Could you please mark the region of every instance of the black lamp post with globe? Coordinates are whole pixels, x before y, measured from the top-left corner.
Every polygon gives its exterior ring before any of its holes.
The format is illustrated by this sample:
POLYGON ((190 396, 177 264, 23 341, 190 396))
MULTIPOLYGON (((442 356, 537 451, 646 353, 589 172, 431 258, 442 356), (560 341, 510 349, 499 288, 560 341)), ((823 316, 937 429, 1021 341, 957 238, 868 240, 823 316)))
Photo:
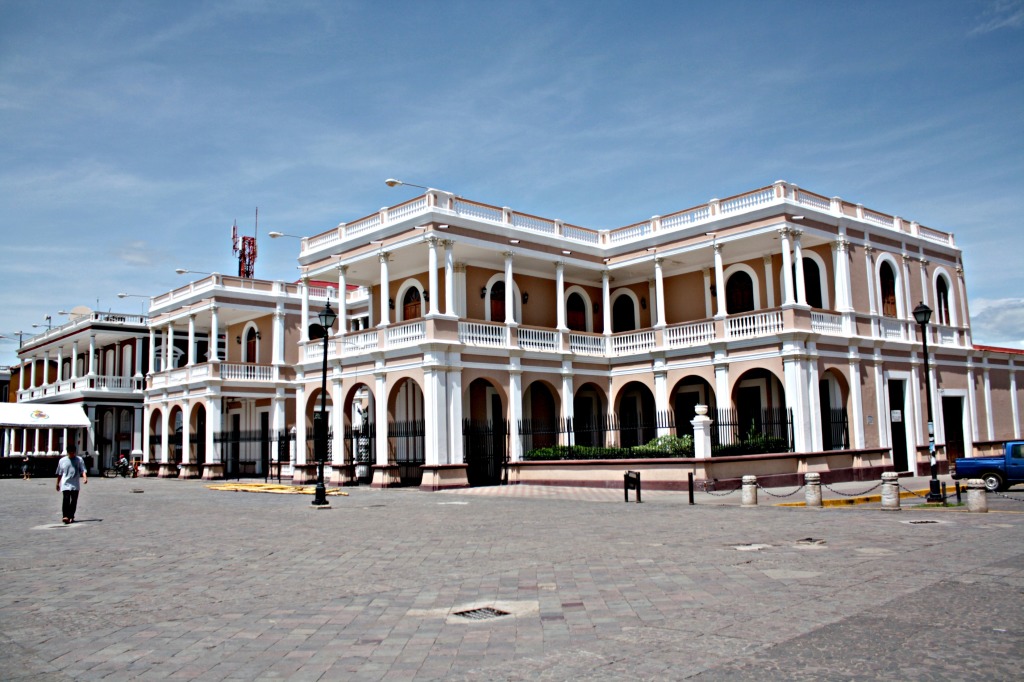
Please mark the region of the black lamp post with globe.
POLYGON ((932 400, 930 378, 929 359, 927 339, 927 327, 933 311, 921 301, 913 311, 914 318, 921 328, 923 351, 927 414, 927 426, 929 446, 930 478, 927 501, 942 503, 944 499, 941 493, 939 481, 937 477, 937 461, 935 451, 935 443, 932 400))
POLYGON ((322 378, 320 410, 314 415, 314 450, 318 468, 318 473, 314 499, 311 505, 320 506, 327 505, 326 490, 324 479, 324 468, 328 450, 328 419, 326 410, 328 339, 331 329, 337 318, 337 315, 328 302, 318 316, 320 324, 311 326, 310 333, 311 338, 323 337, 322 378))

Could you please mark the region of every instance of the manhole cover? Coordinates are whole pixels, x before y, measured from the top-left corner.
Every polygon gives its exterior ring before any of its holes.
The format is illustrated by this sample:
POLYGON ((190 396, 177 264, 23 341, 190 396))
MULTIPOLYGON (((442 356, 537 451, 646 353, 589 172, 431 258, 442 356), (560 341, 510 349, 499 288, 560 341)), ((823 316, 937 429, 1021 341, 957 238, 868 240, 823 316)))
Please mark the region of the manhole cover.
POLYGON ((510 613, 490 607, 484 607, 458 612, 452 615, 471 620, 484 620, 496 618, 508 615, 510 613))

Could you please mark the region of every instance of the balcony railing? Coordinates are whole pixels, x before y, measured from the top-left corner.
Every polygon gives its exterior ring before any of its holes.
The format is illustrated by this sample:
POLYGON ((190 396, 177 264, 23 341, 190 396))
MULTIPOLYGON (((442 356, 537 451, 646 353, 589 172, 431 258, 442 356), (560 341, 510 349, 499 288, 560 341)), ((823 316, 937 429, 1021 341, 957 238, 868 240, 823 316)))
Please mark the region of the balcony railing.
POLYGON ((158 388, 185 385, 195 382, 216 379, 226 381, 246 383, 250 382, 257 383, 273 382, 282 380, 280 369, 277 365, 266 365, 243 363, 202 363, 191 366, 161 371, 151 374, 149 382, 149 388, 158 388))
POLYGON ((130 394, 141 390, 144 381, 140 378, 115 376, 87 376, 61 380, 44 386, 39 386, 18 391, 18 401, 26 401, 84 391, 100 391, 108 393, 115 393, 130 394))

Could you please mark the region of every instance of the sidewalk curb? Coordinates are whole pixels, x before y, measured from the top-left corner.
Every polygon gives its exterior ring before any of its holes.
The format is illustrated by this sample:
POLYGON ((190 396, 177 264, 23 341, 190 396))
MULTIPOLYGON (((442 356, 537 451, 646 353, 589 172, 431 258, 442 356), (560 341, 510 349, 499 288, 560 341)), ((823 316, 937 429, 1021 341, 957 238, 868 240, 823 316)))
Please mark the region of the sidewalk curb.
MULTIPOLYGON (((822 500, 822 507, 839 507, 881 502, 881 494, 875 495, 867 495, 844 498, 822 500)), ((916 497, 924 497, 930 491, 925 489, 916 491, 902 491, 900 494, 900 499, 916 497)), ((774 506, 787 507, 806 507, 806 502, 789 502, 785 503, 780 503, 774 506)))

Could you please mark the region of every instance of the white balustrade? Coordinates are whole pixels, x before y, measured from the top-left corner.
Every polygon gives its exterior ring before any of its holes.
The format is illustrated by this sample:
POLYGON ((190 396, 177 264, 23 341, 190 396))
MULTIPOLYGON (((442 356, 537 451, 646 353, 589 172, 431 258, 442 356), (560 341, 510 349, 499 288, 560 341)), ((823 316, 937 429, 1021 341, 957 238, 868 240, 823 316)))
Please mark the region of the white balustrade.
POLYGON ((525 214, 512 213, 512 222, 513 226, 538 232, 549 234, 555 234, 555 225, 554 221, 541 218, 525 214))
POLYGON ((498 347, 509 347, 509 332, 505 326, 487 323, 465 322, 459 322, 459 342, 468 345, 498 347))
POLYGON ((831 211, 831 201, 827 198, 812 194, 802 190, 797 190, 796 195, 796 199, 797 203, 824 211, 831 211))
POLYGON ((816 311, 811 311, 811 327, 813 331, 822 333, 833 334, 841 334, 842 330, 842 319, 841 315, 816 311))
POLYGON ((501 209, 457 198, 454 203, 456 212, 460 215, 493 222, 503 222, 503 213, 501 209))
POLYGON ((892 229, 894 229, 894 220, 892 217, 869 210, 865 209, 863 213, 865 220, 874 224, 892 229))
POLYGON ((767 203, 769 203, 775 199, 775 193, 774 188, 767 188, 760 191, 739 196, 720 203, 720 213, 725 214, 743 210, 767 203))
POLYGON ((641 331, 618 334, 611 336, 612 353, 617 356, 637 354, 647 352, 655 348, 655 335, 653 331, 641 331))
POLYGON ((740 315, 726 318, 726 332, 727 338, 733 339, 759 337, 783 332, 783 317, 781 311, 770 311, 768 312, 740 315))
POLYGON ((890 318, 879 318, 879 333, 882 338, 889 340, 904 340, 906 337, 906 326, 903 321, 890 318))
POLYGON ((678 348, 705 345, 715 340, 715 330, 714 321, 704 321, 667 327, 664 331, 665 344, 670 348, 678 348))
POLYGON ((609 234, 610 241, 613 243, 625 242, 646 236, 652 232, 651 221, 645 221, 645 222, 632 225, 614 230, 609 234))
POLYGON ((607 349, 607 344, 604 335, 577 333, 570 333, 570 350, 574 353, 582 355, 605 356, 607 349))
POLYGON ((518 341, 520 347, 528 350, 547 351, 555 351, 559 350, 559 340, 558 333, 554 331, 534 329, 520 328, 518 331, 518 341))
POLYGON ((379 343, 377 330, 368 330, 356 333, 352 333, 345 336, 344 345, 346 353, 360 353, 377 349, 379 343))
POLYGON ((379 214, 374 214, 345 226, 345 235, 347 239, 373 230, 381 226, 381 218, 379 214))
POLYGON ((563 225, 562 232, 563 239, 578 241, 590 244, 598 244, 600 237, 599 233, 593 230, 569 225, 563 225))
POLYGON ((408 217, 422 212, 427 209, 427 201, 425 196, 422 196, 394 207, 388 210, 388 218, 389 222, 395 222, 403 220, 408 217))
POLYGON ((388 347, 395 347, 412 344, 422 340, 426 337, 426 324, 422 321, 388 327, 386 331, 386 342, 388 347))
POLYGON ((222 363, 220 366, 220 375, 222 379, 234 381, 274 381, 274 367, 267 365, 222 363))
POLYGON ((702 206, 685 212, 672 214, 661 219, 661 228, 663 231, 697 223, 706 220, 710 217, 710 210, 708 206, 702 206))

